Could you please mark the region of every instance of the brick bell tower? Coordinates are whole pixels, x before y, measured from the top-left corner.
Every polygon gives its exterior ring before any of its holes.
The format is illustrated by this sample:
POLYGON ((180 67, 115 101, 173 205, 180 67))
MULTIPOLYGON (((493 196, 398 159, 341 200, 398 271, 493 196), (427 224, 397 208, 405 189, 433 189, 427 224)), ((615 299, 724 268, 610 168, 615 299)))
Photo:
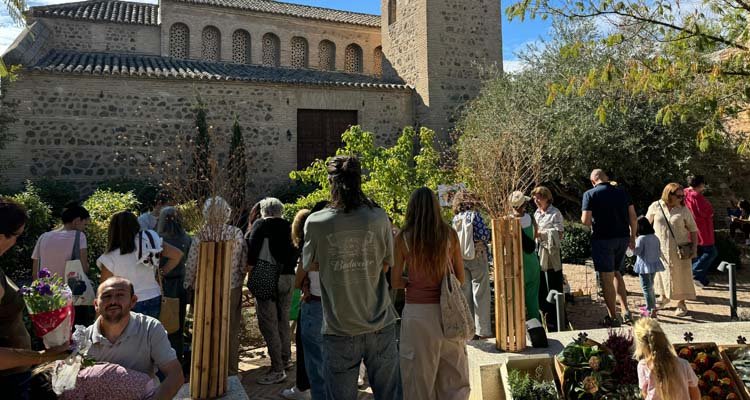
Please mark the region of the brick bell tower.
POLYGON ((482 84, 481 71, 491 67, 502 69, 500 0, 381 0, 383 65, 383 74, 387 77, 399 77, 416 89, 415 119, 418 125, 434 129, 441 138, 446 138, 460 115, 462 106, 478 95, 482 84))

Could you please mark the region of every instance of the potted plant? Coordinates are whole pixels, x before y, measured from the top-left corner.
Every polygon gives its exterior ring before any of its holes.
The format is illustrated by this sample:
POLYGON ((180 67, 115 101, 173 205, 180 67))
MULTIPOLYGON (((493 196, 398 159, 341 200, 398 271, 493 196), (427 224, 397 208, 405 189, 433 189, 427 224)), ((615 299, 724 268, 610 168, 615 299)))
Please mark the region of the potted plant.
POLYGON ((539 364, 532 374, 518 369, 514 369, 509 372, 507 381, 510 389, 505 392, 510 394, 510 398, 506 393, 506 398, 516 400, 558 400, 559 397, 556 386, 554 381, 545 380, 545 370, 544 366, 539 364))
POLYGON ((578 399, 589 400, 615 398, 610 396, 615 392, 616 385, 612 376, 616 363, 614 356, 608 348, 592 340, 588 339, 586 335, 582 334, 574 341, 568 345, 555 357, 556 365, 561 382, 561 390, 565 399, 578 399))

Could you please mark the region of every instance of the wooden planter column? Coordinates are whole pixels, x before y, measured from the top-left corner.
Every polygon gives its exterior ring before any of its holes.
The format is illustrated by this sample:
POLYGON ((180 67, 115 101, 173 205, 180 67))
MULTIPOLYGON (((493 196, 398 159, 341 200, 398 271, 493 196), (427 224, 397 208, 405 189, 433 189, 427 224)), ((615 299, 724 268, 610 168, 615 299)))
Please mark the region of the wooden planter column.
POLYGON ((512 217, 491 220, 493 235, 494 275, 495 297, 495 326, 496 346, 498 350, 513 352, 519 352, 524 350, 526 346, 525 303, 524 286, 523 260, 520 219, 512 217))
POLYGON ((194 309, 190 387, 190 394, 192 399, 208 399, 222 396, 227 391, 228 364, 229 318, 231 259, 232 243, 227 241, 221 242, 204 242, 200 243, 198 271, 195 284, 194 309))

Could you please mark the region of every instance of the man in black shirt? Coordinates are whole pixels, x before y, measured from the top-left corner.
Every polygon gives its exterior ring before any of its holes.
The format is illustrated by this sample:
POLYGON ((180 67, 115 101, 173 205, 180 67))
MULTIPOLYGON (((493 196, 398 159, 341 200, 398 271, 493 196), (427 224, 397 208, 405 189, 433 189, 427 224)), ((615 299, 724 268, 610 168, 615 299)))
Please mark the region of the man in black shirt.
POLYGON ((616 311, 615 295, 617 292, 625 321, 631 319, 627 304, 627 293, 621 270, 627 248, 634 248, 637 226, 635 209, 630 197, 625 191, 610 183, 606 174, 601 169, 595 169, 591 174, 590 178, 593 188, 584 193, 582 204, 582 224, 592 227, 591 246, 595 270, 600 274, 608 314, 604 319, 604 326, 618 326, 619 322, 616 311))

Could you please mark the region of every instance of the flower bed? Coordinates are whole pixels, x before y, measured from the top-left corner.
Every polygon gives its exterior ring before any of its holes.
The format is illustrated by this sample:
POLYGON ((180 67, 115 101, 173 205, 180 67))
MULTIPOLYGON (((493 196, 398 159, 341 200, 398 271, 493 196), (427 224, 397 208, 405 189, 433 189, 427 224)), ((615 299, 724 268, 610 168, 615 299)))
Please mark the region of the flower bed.
POLYGON ((723 358, 716 344, 714 343, 689 343, 687 344, 675 344, 674 347, 677 352, 679 357, 687 360, 699 379, 698 385, 701 393, 702 399, 719 400, 740 400, 743 398, 740 394, 737 383, 730 372, 731 366, 730 362, 723 358))
POLYGON ((722 356, 729 362, 730 372, 733 376, 733 378, 738 385, 738 388, 745 400, 750 400, 750 345, 728 345, 724 346, 719 346, 722 356))

